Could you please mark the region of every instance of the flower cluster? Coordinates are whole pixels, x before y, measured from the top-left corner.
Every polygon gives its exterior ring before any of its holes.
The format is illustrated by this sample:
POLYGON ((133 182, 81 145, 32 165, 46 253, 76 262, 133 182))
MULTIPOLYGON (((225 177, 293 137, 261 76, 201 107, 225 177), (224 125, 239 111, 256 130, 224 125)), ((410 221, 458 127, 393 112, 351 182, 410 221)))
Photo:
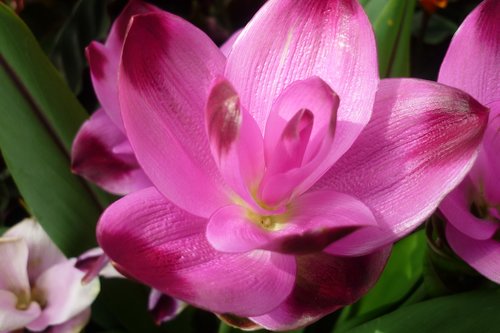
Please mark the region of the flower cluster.
POLYGON ((379 79, 374 34, 362 7, 354 0, 269 0, 243 29, 219 49, 205 34, 185 20, 140 1, 131 1, 116 21, 105 44, 92 43, 87 50, 94 86, 102 107, 83 126, 73 146, 73 169, 108 190, 127 195, 109 207, 102 216, 97 229, 98 242, 120 271, 173 297, 215 313, 246 328, 263 327, 273 330, 284 330, 304 326, 339 308, 357 300, 375 283, 385 264, 392 243, 413 231, 468 174, 480 149, 479 158, 470 175, 440 206, 449 223, 447 231, 451 246, 481 272, 498 280, 498 264, 489 266, 498 251, 498 164, 499 36, 499 2, 486 0, 466 21, 455 38, 441 69, 439 83, 413 79, 379 79), (479 215, 469 224, 470 202, 479 215))

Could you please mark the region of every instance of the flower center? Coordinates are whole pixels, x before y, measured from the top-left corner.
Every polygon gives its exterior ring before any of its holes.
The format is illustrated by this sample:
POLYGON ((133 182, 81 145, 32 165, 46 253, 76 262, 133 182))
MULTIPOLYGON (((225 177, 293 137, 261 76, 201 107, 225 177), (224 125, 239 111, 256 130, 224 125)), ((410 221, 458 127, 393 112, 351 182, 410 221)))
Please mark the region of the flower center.
POLYGON ((267 215, 259 214, 251 210, 247 210, 247 218, 262 228, 269 231, 276 231, 281 229, 284 227, 287 220, 287 214, 267 215))

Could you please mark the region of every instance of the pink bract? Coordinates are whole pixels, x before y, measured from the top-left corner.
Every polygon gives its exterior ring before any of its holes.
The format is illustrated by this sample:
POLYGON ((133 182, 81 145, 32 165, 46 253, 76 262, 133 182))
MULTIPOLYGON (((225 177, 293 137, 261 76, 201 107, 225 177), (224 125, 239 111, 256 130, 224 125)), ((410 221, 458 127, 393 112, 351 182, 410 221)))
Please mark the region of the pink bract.
POLYGON ((467 178, 440 204, 440 210, 448 222, 446 229, 447 240, 456 253, 480 273, 495 282, 500 283, 500 1, 485 0, 465 20, 454 37, 442 64, 439 76, 439 82, 461 89, 471 95, 490 109, 488 124, 477 160, 467 178))
POLYGON ((155 10, 132 17, 124 40, 117 74, 119 109, 125 133, 140 166, 153 185, 125 196, 107 209, 99 221, 97 235, 101 247, 121 271, 162 292, 215 313, 244 317, 269 330, 285 330, 304 326, 341 307, 356 301, 373 285, 383 269, 391 243, 411 232, 436 208, 441 200, 462 180, 472 165, 489 116, 484 107, 464 92, 437 83, 407 79, 379 80, 374 37, 368 18, 355 0, 268 0, 246 27, 221 51, 203 32, 175 15, 155 10))
POLYGON ((90 317, 90 305, 96 297, 99 291, 99 281, 95 280, 85 284, 81 283, 85 273, 75 268, 75 259, 67 259, 51 241, 38 223, 31 219, 26 219, 8 230, 0 239, 0 265, 2 269, 0 273, 0 332, 8 332, 20 330, 26 328, 31 331, 58 332, 80 331, 86 324, 90 317))

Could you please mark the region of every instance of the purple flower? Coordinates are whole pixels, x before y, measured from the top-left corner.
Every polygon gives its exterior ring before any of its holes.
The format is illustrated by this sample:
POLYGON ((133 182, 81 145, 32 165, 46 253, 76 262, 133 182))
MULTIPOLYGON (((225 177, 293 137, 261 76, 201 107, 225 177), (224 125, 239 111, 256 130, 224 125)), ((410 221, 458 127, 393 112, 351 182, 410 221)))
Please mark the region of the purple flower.
POLYGON ((24 328, 37 332, 42 331, 52 333, 76 332, 81 330, 86 324, 90 317, 90 306, 100 290, 98 279, 85 284, 81 282, 85 273, 75 268, 76 259, 67 259, 51 241, 38 223, 31 219, 26 219, 7 231, 0 239, 0 332, 9 332, 24 328))
POLYGON ((477 160, 468 176, 440 205, 440 210, 448 222, 446 229, 446 236, 450 245, 456 253, 480 273, 495 282, 500 283, 500 2, 495 0, 486 0, 477 7, 466 19, 454 37, 442 64, 438 81, 459 88, 471 95, 490 109, 489 121, 477 160))
MULTIPOLYGON (((102 103, 107 98, 121 121, 117 126, 152 186, 127 195, 106 210, 99 223, 97 233, 99 244, 120 270, 162 292, 225 317, 238 316, 274 331, 304 326, 345 305, 356 301, 374 284, 385 264, 391 243, 412 231, 435 210, 442 198, 460 182, 471 167, 489 115, 481 104, 459 90, 427 81, 405 79, 379 80, 373 31, 360 5, 355 0, 270 0, 222 51, 202 32, 179 17, 155 9, 132 17, 121 46, 90 57, 95 86, 102 103)), ((127 7, 145 6, 136 0, 127 7)))

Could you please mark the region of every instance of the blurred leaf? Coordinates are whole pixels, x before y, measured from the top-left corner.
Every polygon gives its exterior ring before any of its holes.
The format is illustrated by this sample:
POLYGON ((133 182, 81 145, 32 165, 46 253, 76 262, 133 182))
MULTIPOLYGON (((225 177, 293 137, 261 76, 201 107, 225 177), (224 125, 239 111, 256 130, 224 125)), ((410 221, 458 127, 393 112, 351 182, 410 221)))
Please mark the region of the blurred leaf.
POLYGON ((381 78, 392 77, 406 77, 410 75, 410 42, 412 30, 412 19, 416 4, 416 0, 365 0, 360 2, 362 3, 369 18, 372 23, 376 37, 377 42, 379 69, 381 78))
MULTIPOLYGON (((221 322, 220 325, 218 333, 239 333, 243 332, 242 330, 235 328, 229 326, 223 322, 221 322)), ((302 329, 297 329, 299 330, 283 331, 281 332, 283 333, 301 333, 305 331, 302 329)), ((270 331, 262 329, 260 330, 253 331, 251 332, 259 333, 263 333, 270 332, 270 331)))
POLYGON ((186 309, 174 320, 158 326, 154 323, 153 316, 147 311, 148 297, 150 289, 144 286, 126 279, 114 278, 112 279, 101 279, 101 292, 92 307, 92 319, 104 328, 109 330, 118 329, 122 329, 129 333, 147 332, 148 333, 173 332, 194 333, 192 316, 194 309, 190 308, 186 309))
POLYGON ((497 332, 500 325, 500 316, 498 315, 500 307, 500 290, 496 289, 490 290, 482 290, 433 299, 405 307, 348 331, 348 333, 372 333, 376 332, 385 333, 437 332, 442 333, 463 333, 476 332, 489 333, 497 332))
POLYGON ((106 9, 107 1, 103 0, 78 0, 75 5, 72 12, 55 38, 46 48, 50 58, 59 70, 74 93, 77 94, 81 91, 82 85, 82 78, 83 72, 87 65, 85 57, 84 49, 92 40, 104 38, 109 26, 109 20, 106 9))
POLYGON ((70 151, 73 138, 80 125, 85 119, 87 115, 43 52, 26 26, 8 7, 0 3, 0 81, 2 85, 0 92, 0 147, 9 170, 32 213, 39 221, 52 239, 67 256, 74 256, 95 245, 95 225, 102 208, 102 204, 110 198, 93 189, 84 181, 70 172, 70 151))
MULTIPOLYGON (((432 14, 429 18, 425 31, 424 37, 424 41, 426 44, 435 45, 439 44, 443 42, 447 39, 452 37, 458 28, 457 24, 451 20, 438 14, 432 14)), ((423 11, 420 11, 414 15, 413 34, 417 35, 420 30, 420 26, 423 21, 422 17, 425 15, 423 11)))
POLYGON ((426 239, 424 229, 403 239, 394 245, 391 255, 385 268, 379 280, 372 290, 358 302, 343 309, 341 316, 336 324, 336 328, 344 330, 379 316, 388 312, 408 298, 418 285, 422 283, 422 268, 424 261, 426 250, 426 239))

